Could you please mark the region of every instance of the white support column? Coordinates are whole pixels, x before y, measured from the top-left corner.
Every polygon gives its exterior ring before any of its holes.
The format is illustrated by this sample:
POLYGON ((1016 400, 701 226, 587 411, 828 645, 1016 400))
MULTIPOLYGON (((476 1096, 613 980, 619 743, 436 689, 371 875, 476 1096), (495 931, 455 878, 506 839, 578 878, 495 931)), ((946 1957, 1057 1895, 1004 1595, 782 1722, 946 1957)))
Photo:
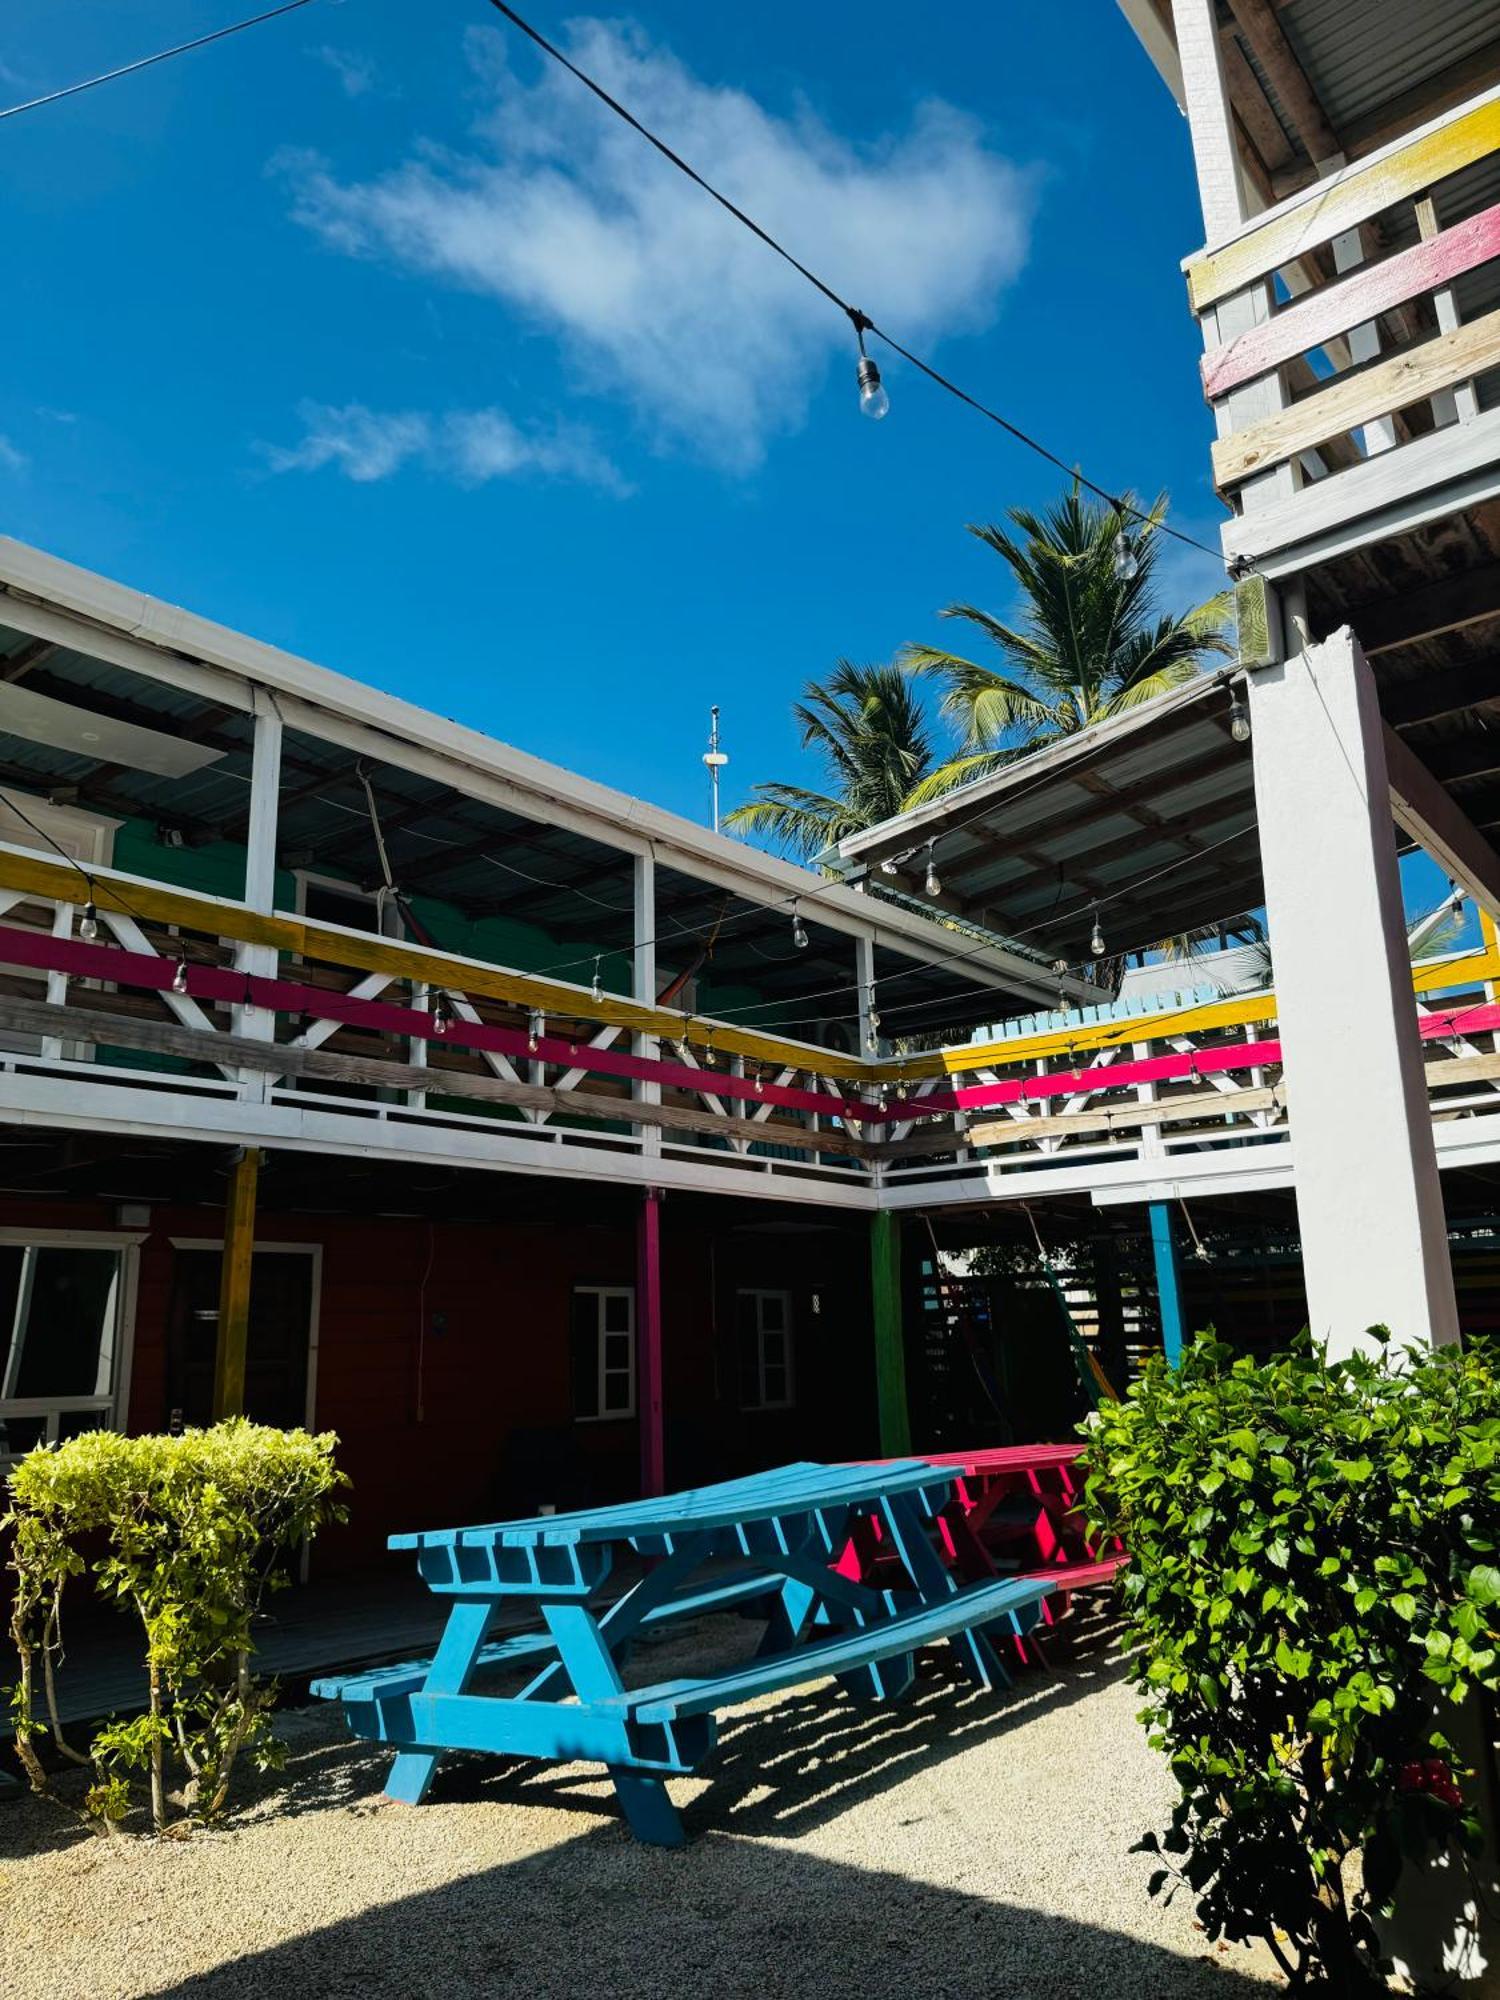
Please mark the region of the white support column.
POLYGON ((1184 96, 1208 245, 1234 232, 1247 215, 1229 94, 1223 68, 1215 0, 1173 0, 1172 11, 1183 81, 1184 96))
MULTIPOLYGON (((251 785, 246 843, 245 902, 250 909, 269 914, 274 906, 282 736, 282 721, 276 706, 264 689, 256 689, 251 785)), ((235 955, 236 969, 252 977, 274 977, 278 968, 278 953, 272 945, 240 944, 235 955)), ((232 1011, 233 1032, 256 1040, 274 1040, 275 1015, 256 1007, 235 1007, 232 1011)), ((240 1094, 246 1101, 266 1101, 273 1081, 265 1072, 241 1072, 240 1094)))
POLYGON ((1334 1358, 1361 1348, 1366 1327, 1386 1323, 1398 1341, 1443 1344, 1458 1338, 1456 1304, 1407 948, 1382 724, 1373 676, 1353 635, 1346 629, 1250 676, 1256 794, 1310 1324, 1334 1358))
MULTIPOLYGON (((639 1004, 654 1006, 657 998, 655 867, 654 856, 649 852, 635 855, 633 866, 633 996, 639 1004)), ((659 1154, 662 1146, 662 1128, 648 1125, 637 1128, 643 1154, 659 1154)), ((657 1104, 661 1103, 660 1083, 638 1080, 633 1086, 633 1096, 641 1103, 657 1104)), ((643 1034, 634 1036, 634 1051, 640 1057, 657 1058, 661 1052, 658 1038, 643 1034)))

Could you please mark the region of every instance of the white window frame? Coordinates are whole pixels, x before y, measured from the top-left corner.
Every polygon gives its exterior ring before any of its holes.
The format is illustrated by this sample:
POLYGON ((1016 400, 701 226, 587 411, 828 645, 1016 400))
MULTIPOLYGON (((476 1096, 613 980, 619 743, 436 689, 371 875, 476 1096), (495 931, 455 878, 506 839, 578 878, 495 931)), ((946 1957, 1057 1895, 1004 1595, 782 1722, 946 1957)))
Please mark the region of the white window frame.
POLYGON ((596 1413, 592 1415, 574 1414, 574 1422, 589 1424, 628 1421, 637 1416, 637 1319, 636 1288, 632 1285, 582 1284, 572 1287, 573 1296, 592 1296, 596 1302, 595 1349, 596 1375, 596 1413), (605 1395, 607 1376, 621 1372, 606 1368, 606 1330, 604 1322, 604 1301, 608 1298, 622 1298, 627 1302, 629 1322, 626 1332, 629 1344, 629 1389, 628 1406, 624 1408, 607 1408, 605 1395))
POLYGON ((755 1358, 757 1399, 754 1403, 741 1403, 741 1408, 749 1412, 784 1410, 793 1407, 795 1402, 793 1295, 788 1289, 741 1287, 737 1297, 754 1301, 755 1358), (782 1301, 783 1323, 779 1333, 783 1344, 783 1370, 785 1378, 785 1395, 773 1400, 766 1395, 766 1339, 768 1330, 763 1323, 762 1302, 772 1298, 782 1301))
MULTIPOLYGON (((29 1398, 0 1398, 0 1418, 43 1418, 43 1443, 57 1443, 63 1416, 86 1412, 100 1412, 105 1428, 122 1429, 128 1419, 138 1288, 139 1250, 147 1232, 94 1232, 59 1229, 0 1227, 0 1247, 27 1250, 77 1249, 110 1251, 120 1256, 120 1271, 114 1302, 112 1380, 109 1390, 82 1396, 29 1398)), ((15 1461, 0 1447, 0 1473, 15 1461)), ((16 1305, 19 1313, 29 1301, 29 1291, 24 1287, 16 1305)), ((13 1327, 4 1333, 7 1350, 13 1327)))
MULTIPOLYGON (((293 871, 296 887, 295 901, 297 914, 306 918, 307 889, 311 887, 330 891, 351 901, 367 904, 375 909, 381 927, 368 933, 400 939, 405 935, 404 923, 393 898, 387 897, 382 908, 379 892, 364 889, 358 884, 316 869, 299 868, 293 871)), ((314 920, 323 923, 335 923, 333 919, 325 917, 314 920)))

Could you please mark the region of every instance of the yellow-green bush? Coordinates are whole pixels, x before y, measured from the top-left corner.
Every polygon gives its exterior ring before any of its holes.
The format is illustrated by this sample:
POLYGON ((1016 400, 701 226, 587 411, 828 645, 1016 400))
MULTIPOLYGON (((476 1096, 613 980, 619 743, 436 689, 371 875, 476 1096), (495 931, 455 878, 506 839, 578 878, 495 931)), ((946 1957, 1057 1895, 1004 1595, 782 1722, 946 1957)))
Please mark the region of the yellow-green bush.
POLYGON ((18 1752, 35 1791, 49 1783, 35 1740, 49 1734, 63 1757, 92 1771, 87 1808, 107 1828, 119 1827, 132 1808, 132 1778, 145 1776, 155 1832, 174 1831, 223 1811, 236 1762, 243 1752, 261 1766, 277 1759, 268 1721, 276 1690, 250 1673, 251 1624, 266 1592, 285 1583, 288 1556, 326 1522, 344 1517, 337 1495, 347 1481, 334 1464, 335 1435, 269 1428, 236 1418, 202 1431, 133 1437, 98 1430, 27 1454, 9 1476, 10 1507, 0 1524, 10 1535, 9 1565, 16 1578, 10 1628, 21 1666, 12 1701, 18 1752), (145 1715, 107 1724, 84 1752, 73 1747, 59 1723, 56 1681, 61 1658, 62 1600, 68 1580, 91 1573, 97 1591, 141 1619, 150 1699, 145 1715))

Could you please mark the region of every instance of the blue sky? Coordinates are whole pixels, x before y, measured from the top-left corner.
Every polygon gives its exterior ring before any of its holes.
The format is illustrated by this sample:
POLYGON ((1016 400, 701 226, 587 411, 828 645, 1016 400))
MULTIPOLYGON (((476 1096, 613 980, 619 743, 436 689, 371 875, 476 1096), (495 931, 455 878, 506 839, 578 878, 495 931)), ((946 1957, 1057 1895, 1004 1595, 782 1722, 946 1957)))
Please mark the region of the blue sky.
MULTIPOLYGON (((1005 608, 996 563, 962 527, 1056 492, 1056 474, 892 360, 886 422, 859 419, 848 325, 475 0, 322 0, 283 21, 0 127, 10 286, 0 390, 0 521, 12 533, 695 817, 707 813, 701 758, 710 701, 723 709, 729 803, 756 778, 806 776, 788 709, 805 678, 937 633, 936 609, 957 598, 1005 608)), ((840 290, 1108 487, 1172 491, 1178 521, 1206 540, 1220 515, 1207 479, 1209 421, 1196 388, 1197 343, 1177 265, 1201 238, 1185 124, 1110 0, 1043 7, 956 5, 916 14, 883 0, 766 1, 750 10, 643 0, 626 14, 572 15, 535 0, 535 16, 840 290)), ((10 0, 0 94, 26 97, 234 17, 179 0, 10 0)), ((1187 551, 1162 567, 1167 590, 1184 604, 1215 586, 1215 566, 1187 551)))

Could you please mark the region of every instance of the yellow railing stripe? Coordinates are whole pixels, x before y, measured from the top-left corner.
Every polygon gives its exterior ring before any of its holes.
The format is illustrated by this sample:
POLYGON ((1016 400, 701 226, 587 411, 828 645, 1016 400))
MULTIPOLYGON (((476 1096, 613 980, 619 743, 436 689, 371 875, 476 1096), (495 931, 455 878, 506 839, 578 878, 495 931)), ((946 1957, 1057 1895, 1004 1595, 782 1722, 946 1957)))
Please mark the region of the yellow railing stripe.
POLYGON ((1466 165, 1500 148, 1500 101, 1484 102, 1387 156, 1362 167, 1356 165, 1309 188, 1295 202, 1216 251, 1204 252, 1185 267, 1191 303, 1200 312, 1217 300, 1239 291, 1398 201, 1417 194, 1466 165))

